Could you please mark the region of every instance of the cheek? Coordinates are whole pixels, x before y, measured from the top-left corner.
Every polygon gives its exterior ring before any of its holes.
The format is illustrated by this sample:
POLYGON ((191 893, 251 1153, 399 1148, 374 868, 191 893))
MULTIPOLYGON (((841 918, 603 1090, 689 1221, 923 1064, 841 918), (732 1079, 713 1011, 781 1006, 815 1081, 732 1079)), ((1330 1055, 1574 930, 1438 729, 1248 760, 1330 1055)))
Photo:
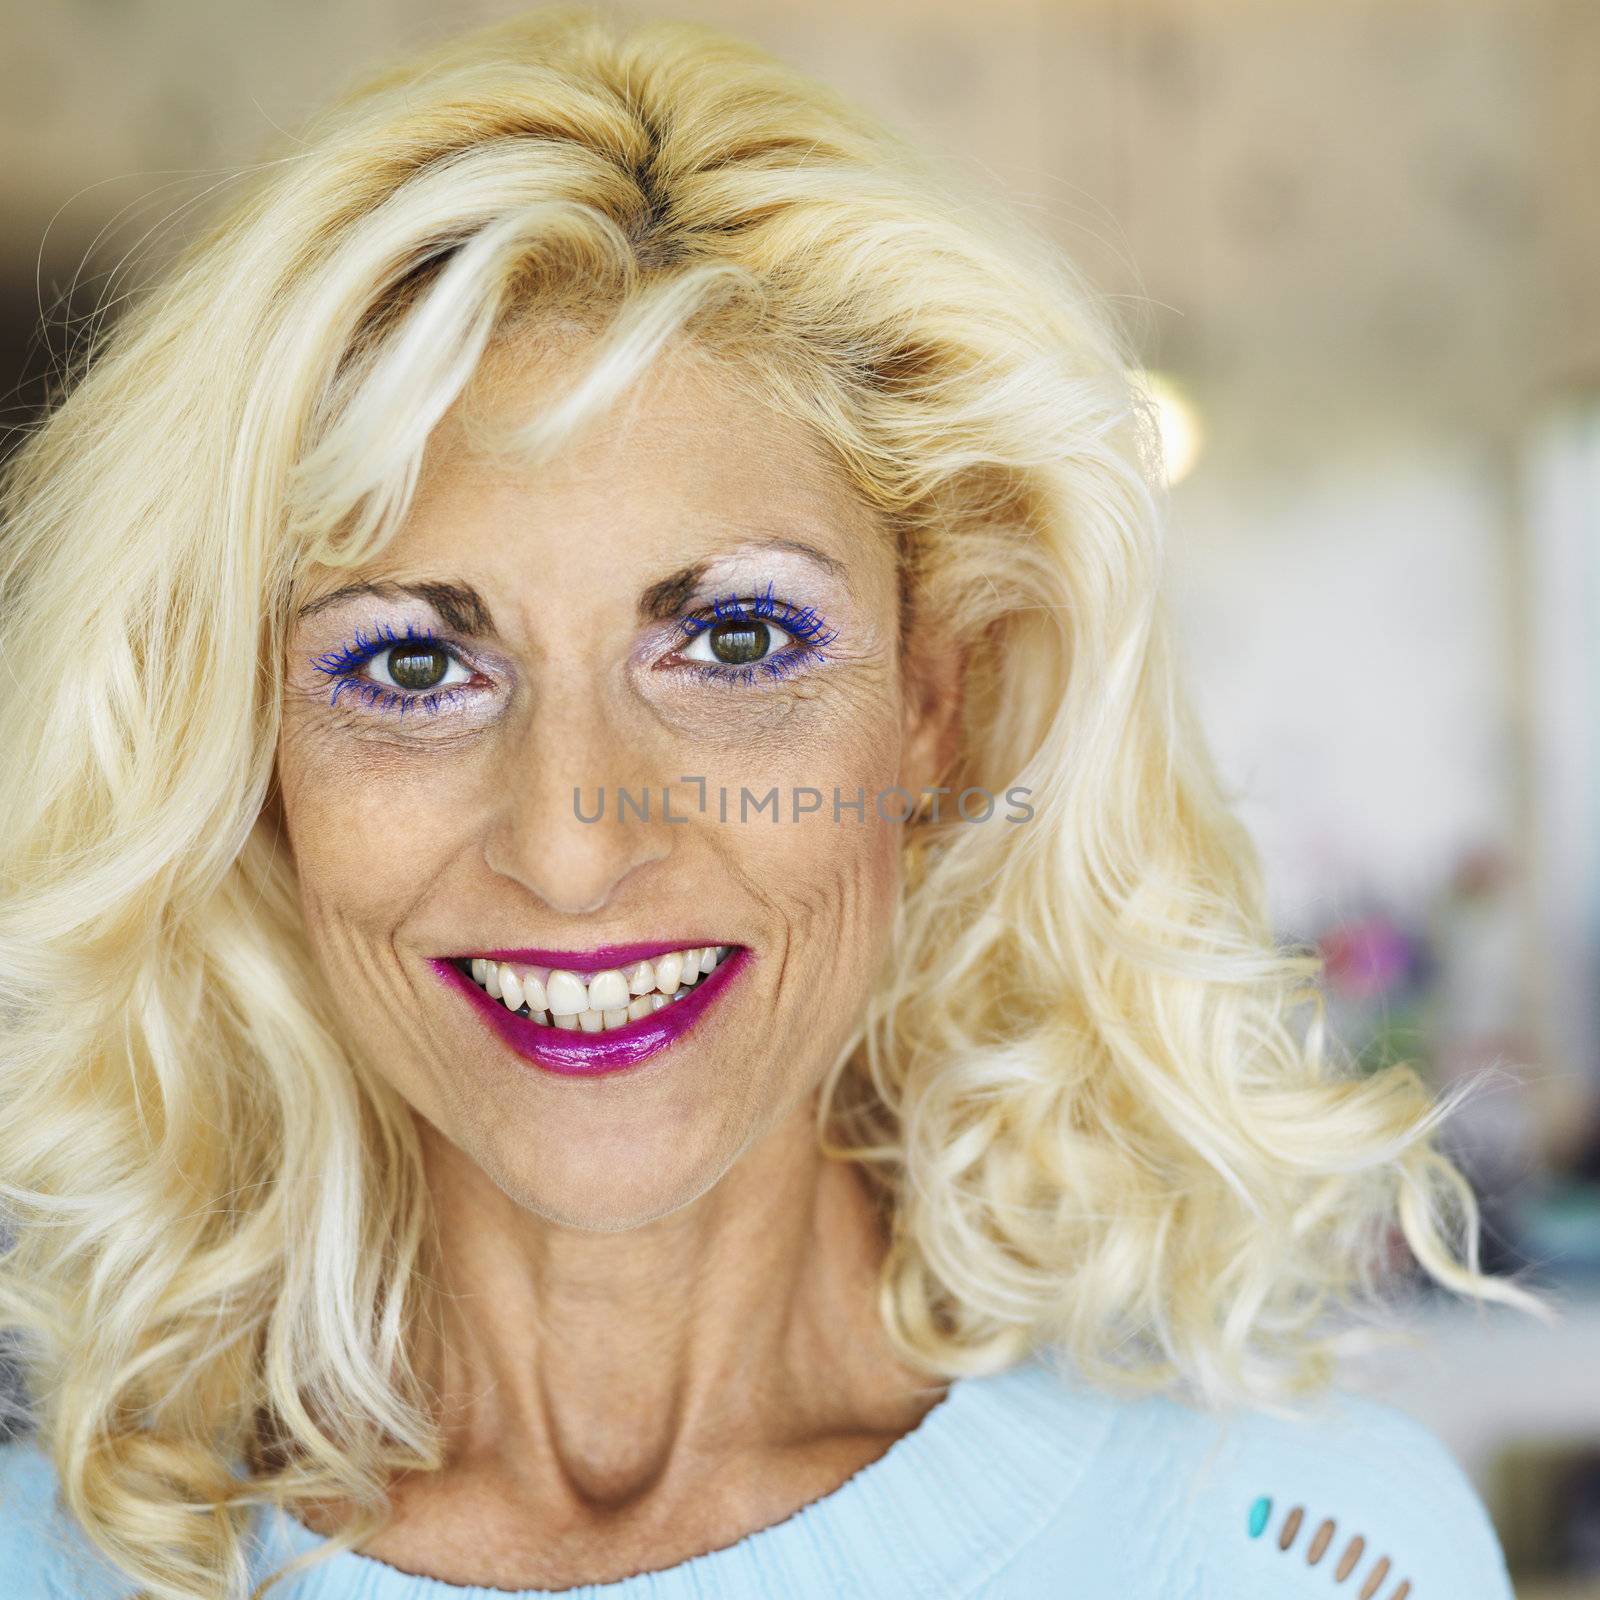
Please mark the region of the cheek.
POLYGON ((873 815, 869 794, 867 820, 863 825, 850 813, 837 825, 830 818, 791 828, 787 858, 780 868, 782 874, 777 909, 787 929, 789 949, 797 974, 805 974, 807 993, 838 1009, 840 1016, 852 1019, 869 992, 888 937, 899 886, 898 861, 900 830, 873 815))
MULTIPOLYGON (((865 822, 848 811, 835 823, 830 792, 822 814, 756 831, 754 825, 740 830, 738 874, 743 892, 766 909, 763 920, 772 933, 771 1038, 784 1047, 772 1052, 773 1068, 800 1088, 818 1083, 857 1025, 872 992, 888 946, 899 887, 900 829, 877 818, 869 785, 865 822)), ((854 788, 842 797, 854 800, 854 788)))
POLYGON ((382 753, 354 755, 311 733, 286 734, 278 755, 284 819, 308 925, 312 932, 336 926, 384 940, 402 920, 406 909, 455 847, 450 823, 466 809, 448 764, 386 759, 382 753))
POLYGON ((784 748, 765 740, 751 745, 742 760, 707 778, 706 809, 729 870, 749 896, 764 905, 784 931, 785 982, 800 978, 816 1000, 821 983, 833 1004, 865 997, 882 954, 899 890, 899 864, 905 829, 897 822, 908 802, 892 791, 898 776, 900 726, 892 705, 886 700, 827 719, 826 731, 807 738, 799 729, 784 748), (753 809, 776 790, 778 815, 753 809))

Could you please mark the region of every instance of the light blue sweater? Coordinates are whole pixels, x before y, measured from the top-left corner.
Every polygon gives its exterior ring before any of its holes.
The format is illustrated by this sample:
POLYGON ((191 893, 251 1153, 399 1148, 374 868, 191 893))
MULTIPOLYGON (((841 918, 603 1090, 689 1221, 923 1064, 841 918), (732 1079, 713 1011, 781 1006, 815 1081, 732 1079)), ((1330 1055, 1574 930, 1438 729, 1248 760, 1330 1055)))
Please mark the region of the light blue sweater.
MULTIPOLYGON (((559 1593, 572 1600, 1134 1600, 1512 1600, 1502 1553, 1480 1500, 1437 1437, 1393 1408, 1338 1392, 1318 1403, 1315 1418, 1289 1422, 1258 1411, 1214 1418, 1166 1398, 1128 1400, 1062 1381, 1040 1361, 998 1375, 957 1380, 917 1427, 832 1493, 733 1544, 665 1569, 574 1590, 520 1590, 523 1598, 559 1593)), ((0 1591, 7 1600, 93 1600, 132 1592, 93 1570, 93 1559, 54 1506, 52 1469, 31 1442, 0 1448, 0 1591)), ((463 1587, 404 1573, 366 1557, 343 1551, 273 1592, 284 1600, 505 1600, 510 1591, 463 1587)), ((296 1521, 272 1511, 259 1523, 261 1569, 322 1542, 296 1521)))

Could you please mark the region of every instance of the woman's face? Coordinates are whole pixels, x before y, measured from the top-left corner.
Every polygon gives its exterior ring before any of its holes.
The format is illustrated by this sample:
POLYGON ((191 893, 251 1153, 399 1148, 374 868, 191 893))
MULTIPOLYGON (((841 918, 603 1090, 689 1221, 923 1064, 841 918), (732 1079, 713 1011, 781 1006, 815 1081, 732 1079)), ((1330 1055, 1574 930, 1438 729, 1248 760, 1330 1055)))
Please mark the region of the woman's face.
MULTIPOLYGON (((549 466, 523 468, 473 452, 457 408, 432 435, 407 523, 369 570, 319 570, 293 627, 278 765, 283 811, 312 946, 334 988, 353 1046, 427 1121, 522 1206, 556 1221, 620 1228, 679 1208, 711 1186, 757 1139, 805 1102, 851 1032, 880 966, 895 897, 906 797, 935 782, 952 734, 954 664, 944 644, 912 626, 904 657, 894 541, 805 429, 734 388, 723 368, 672 358, 549 466)), ((524 349, 501 353, 480 376, 471 401, 529 419, 562 369, 524 349)))

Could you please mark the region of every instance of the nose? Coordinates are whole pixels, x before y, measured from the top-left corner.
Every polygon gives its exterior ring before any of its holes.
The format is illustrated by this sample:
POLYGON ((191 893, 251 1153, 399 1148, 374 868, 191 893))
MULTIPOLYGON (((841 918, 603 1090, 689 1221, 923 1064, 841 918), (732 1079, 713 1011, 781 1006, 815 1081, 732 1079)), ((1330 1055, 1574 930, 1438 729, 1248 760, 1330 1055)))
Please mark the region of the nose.
POLYGON ((501 774, 503 798, 484 842, 484 859, 491 870, 516 881, 557 914, 577 916, 595 913, 609 904, 635 874, 669 855, 677 831, 663 816, 662 781, 642 758, 640 740, 626 736, 607 713, 590 699, 564 708, 547 699, 505 754, 501 774))

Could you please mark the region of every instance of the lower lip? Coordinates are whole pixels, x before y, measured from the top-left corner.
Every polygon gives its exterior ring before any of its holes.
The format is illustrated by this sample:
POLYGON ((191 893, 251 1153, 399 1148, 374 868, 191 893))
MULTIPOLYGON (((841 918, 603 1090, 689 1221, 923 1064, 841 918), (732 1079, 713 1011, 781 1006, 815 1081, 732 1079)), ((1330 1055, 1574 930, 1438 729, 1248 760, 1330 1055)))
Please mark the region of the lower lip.
POLYGON ((448 960, 431 957, 428 964, 445 983, 459 990, 476 1007, 486 1024, 514 1051, 540 1069, 563 1075, 592 1077, 630 1069, 665 1050, 693 1028, 747 960, 748 949, 740 947, 721 962, 688 992, 685 998, 623 1026, 593 1034, 538 1024, 508 1009, 448 960))

